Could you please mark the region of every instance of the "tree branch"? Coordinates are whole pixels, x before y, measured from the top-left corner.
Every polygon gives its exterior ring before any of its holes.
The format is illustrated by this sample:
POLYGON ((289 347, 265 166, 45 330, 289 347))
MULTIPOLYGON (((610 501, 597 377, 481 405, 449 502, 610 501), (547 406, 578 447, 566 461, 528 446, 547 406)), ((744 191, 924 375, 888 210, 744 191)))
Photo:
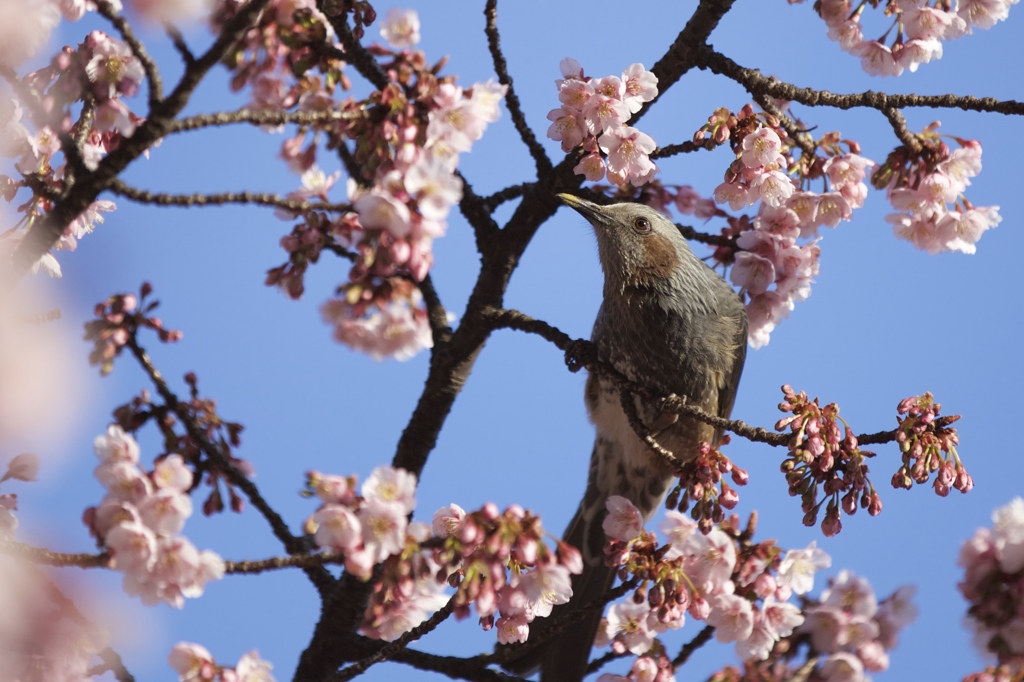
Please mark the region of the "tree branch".
POLYGON ((354 119, 363 116, 362 112, 355 113, 331 110, 312 112, 277 112, 243 109, 233 112, 225 112, 192 116, 172 122, 168 127, 168 134, 176 133, 210 127, 244 123, 261 126, 275 126, 287 124, 307 125, 354 119))
POLYGON ((712 625, 707 625, 691 640, 684 645, 677 656, 672 660, 673 670, 677 669, 686 663, 695 651, 708 642, 711 638, 715 629, 712 625))
POLYGON ((1013 100, 1001 101, 991 97, 980 97, 953 95, 926 96, 910 94, 888 94, 871 91, 853 94, 836 94, 828 91, 800 87, 762 75, 759 70, 742 67, 729 58, 709 47, 705 47, 696 53, 697 66, 727 77, 742 85, 752 95, 762 93, 778 99, 793 101, 809 106, 824 106, 845 109, 866 107, 883 111, 888 108, 924 107, 929 108, 955 108, 967 111, 991 112, 1012 115, 1024 115, 1024 103, 1013 100))
POLYGON ((115 194, 140 203, 184 207, 197 207, 233 204, 253 204, 278 207, 299 214, 315 210, 331 212, 346 212, 352 210, 351 205, 347 204, 313 203, 287 199, 270 193, 238 192, 230 192, 214 194, 176 194, 156 193, 131 187, 116 179, 110 182, 108 190, 115 194))
POLYGON ((509 74, 506 60, 500 46, 500 36, 497 26, 497 0, 487 0, 484 11, 486 19, 485 32, 496 75, 501 84, 507 86, 505 100, 514 125, 522 140, 527 147, 536 165, 538 177, 542 174, 551 170, 552 164, 545 151, 526 121, 517 95, 513 87, 513 81, 509 74))

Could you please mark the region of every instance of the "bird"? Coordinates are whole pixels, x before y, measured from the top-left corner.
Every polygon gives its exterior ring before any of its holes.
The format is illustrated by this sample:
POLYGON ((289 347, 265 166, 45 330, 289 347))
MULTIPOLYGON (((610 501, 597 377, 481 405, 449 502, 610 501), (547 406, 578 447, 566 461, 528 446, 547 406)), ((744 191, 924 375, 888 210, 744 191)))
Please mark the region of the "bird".
MULTIPOLYGON (((711 414, 729 418, 746 356, 748 323, 741 296, 713 269, 693 253, 677 226, 653 208, 635 202, 600 205, 564 192, 556 196, 587 219, 595 232, 604 279, 603 299, 590 336, 599 360, 609 364, 628 379, 662 396, 673 394, 711 414)), ((572 581, 573 594, 568 603, 556 606, 547 622, 602 598, 614 581, 615 569, 605 565, 603 521, 609 496, 625 496, 639 509, 646 523, 654 514, 677 476, 676 468, 638 437, 623 408, 618 388, 610 379, 590 373, 585 386, 585 405, 596 432, 585 493, 562 538, 581 552, 584 568, 572 581)), ((583 679, 602 613, 596 609, 505 667, 515 674, 530 674, 540 667, 540 682, 577 682, 583 679)), ((722 432, 693 417, 662 412, 656 401, 633 397, 637 415, 659 444, 683 463, 696 458, 702 440, 716 446, 722 432)), ((545 637, 543 622, 531 623, 532 636, 545 637)))

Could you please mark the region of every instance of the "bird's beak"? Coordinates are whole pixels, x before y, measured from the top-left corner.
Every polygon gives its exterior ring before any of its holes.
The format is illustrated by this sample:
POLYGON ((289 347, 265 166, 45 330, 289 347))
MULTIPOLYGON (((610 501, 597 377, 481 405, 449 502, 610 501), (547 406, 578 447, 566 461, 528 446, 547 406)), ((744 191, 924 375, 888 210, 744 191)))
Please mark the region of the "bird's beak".
POLYGON ((563 203, 572 208, 585 217, 594 225, 603 224, 605 221, 605 216, 600 206, 594 203, 566 193, 560 193, 556 195, 563 203))

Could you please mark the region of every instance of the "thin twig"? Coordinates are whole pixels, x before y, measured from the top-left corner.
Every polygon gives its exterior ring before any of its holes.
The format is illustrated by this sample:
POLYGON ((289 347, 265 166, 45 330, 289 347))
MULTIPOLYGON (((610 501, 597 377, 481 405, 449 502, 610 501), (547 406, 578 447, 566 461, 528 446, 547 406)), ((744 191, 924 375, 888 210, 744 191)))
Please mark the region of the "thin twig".
POLYGON ((669 145, 655 149, 649 156, 653 159, 666 158, 683 153, 689 153, 710 148, 703 144, 699 144, 692 141, 685 142, 669 145))
POLYGON ((487 0, 484 11, 486 19, 485 32, 496 75, 500 83, 507 87, 505 101, 514 125, 520 137, 528 149, 535 162, 538 176, 551 170, 552 164, 546 153, 526 121, 519 99, 515 92, 512 79, 508 72, 508 66, 500 45, 500 36, 497 26, 497 0, 487 0))
POLYGON ((652 435, 649 429, 642 421, 638 415, 633 395, 624 391, 619 391, 620 403, 627 420, 637 436, 645 443, 652 452, 662 458, 672 469, 678 469, 683 465, 674 454, 659 444, 652 435))
POLYGON ((352 210, 351 205, 347 204, 315 203, 287 199, 274 194, 249 192, 232 192, 213 194, 176 194, 156 193, 131 187, 119 180, 113 180, 108 189, 115 194, 140 203, 168 206, 191 207, 216 206, 230 204, 253 204, 277 207, 299 215, 309 211, 346 212, 352 210))
POLYGON ((595 672, 599 670, 609 663, 627 656, 630 652, 626 651, 619 653, 614 651, 610 651, 597 658, 591 660, 588 664, 586 672, 588 674, 595 672))

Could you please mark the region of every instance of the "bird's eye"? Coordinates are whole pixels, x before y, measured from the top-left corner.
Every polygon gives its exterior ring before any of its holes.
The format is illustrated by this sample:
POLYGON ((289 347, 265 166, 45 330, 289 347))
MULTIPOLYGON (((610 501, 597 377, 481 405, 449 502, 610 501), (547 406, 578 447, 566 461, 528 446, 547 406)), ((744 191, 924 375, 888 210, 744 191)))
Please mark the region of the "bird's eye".
POLYGON ((645 234, 651 232, 651 225, 650 221, 646 218, 642 217, 637 217, 633 222, 633 226, 635 231, 640 234, 645 234))

